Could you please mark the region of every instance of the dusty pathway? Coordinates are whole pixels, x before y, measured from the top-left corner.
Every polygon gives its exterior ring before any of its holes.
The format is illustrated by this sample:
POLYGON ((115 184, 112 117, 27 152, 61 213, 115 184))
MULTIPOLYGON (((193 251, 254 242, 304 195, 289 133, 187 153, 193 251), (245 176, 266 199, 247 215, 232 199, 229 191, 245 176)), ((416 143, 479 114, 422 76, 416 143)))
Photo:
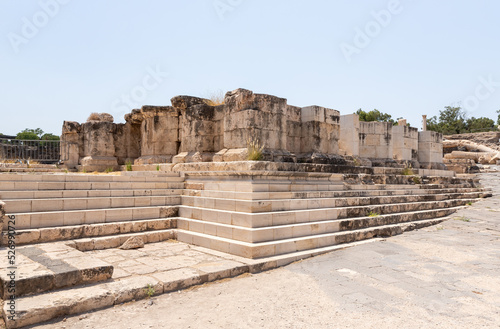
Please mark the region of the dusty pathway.
POLYGON ((483 185, 494 188, 494 197, 482 201, 455 214, 453 219, 436 226, 408 233, 382 241, 366 244, 316 257, 275 270, 254 275, 247 275, 145 300, 70 318, 36 328, 250 328, 500 328, 500 174, 482 174, 483 185))

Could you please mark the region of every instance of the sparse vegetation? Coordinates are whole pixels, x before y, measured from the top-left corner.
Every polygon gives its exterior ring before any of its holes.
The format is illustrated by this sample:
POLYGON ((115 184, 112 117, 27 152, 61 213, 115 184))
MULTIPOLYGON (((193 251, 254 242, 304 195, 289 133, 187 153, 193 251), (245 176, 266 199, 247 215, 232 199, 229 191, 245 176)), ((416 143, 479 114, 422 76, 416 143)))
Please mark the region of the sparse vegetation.
POLYGON ((416 184, 420 184, 422 183, 421 181, 421 177, 419 176, 414 176, 412 179, 415 185, 416 184))
POLYGON ((208 105, 212 106, 216 106, 223 105, 225 96, 223 91, 222 90, 218 90, 220 91, 210 93, 205 102, 208 105))
POLYGON ((263 156, 263 153, 264 145, 260 145, 260 143, 258 139, 252 139, 254 138, 247 140, 248 154, 248 160, 253 161, 257 161, 262 160, 263 156))
POLYGON ((381 215, 378 213, 370 211, 367 215, 369 217, 378 217, 381 215))
POLYGON ((354 166, 359 166, 361 165, 361 161, 357 158, 354 158, 353 161, 354 166))
POLYGON ((160 165, 157 165, 156 168, 157 171, 160 171, 160 165))
POLYGON ((469 222, 472 221, 468 218, 464 216, 459 216, 461 217, 456 217, 453 219, 458 220, 465 222, 469 222))
POLYGON ((144 288, 146 294, 148 298, 150 298, 154 295, 155 291, 153 286, 152 284, 148 284, 145 289, 144 288))
POLYGON ((411 166, 406 166, 402 171, 402 175, 414 175, 414 172, 411 166))
POLYGON ((110 173, 114 171, 115 170, 111 167, 109 167, 105 169, 105 173, 110 173))
POLYGON ((132 166, 132 162, 129 160, 127 160, 125 164, 126 168, 126 171, 131 171, 133 170, 132 166))
POLYGON ((471 202, 467 202, 466 205, 470 206, 474 203, 471 202))

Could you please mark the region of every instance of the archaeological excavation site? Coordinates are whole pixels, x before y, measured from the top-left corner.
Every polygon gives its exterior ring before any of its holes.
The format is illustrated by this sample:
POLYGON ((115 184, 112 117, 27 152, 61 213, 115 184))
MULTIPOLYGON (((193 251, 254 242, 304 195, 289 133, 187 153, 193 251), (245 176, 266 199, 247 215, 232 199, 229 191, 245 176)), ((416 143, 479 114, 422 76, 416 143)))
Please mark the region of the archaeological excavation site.
POLYGON ((440 133, 410 127, 403 118, 397 123, 360 121, 357 114, 343 114, 336 110, 319 106, 298 107, 287 103, 287 99, 242 89, 227 92, 221 105, 199 97, 179 96, 172 98, 170 106, 143 106, 125 115, 125 123, 115 123, 110 115, 92 113, 87 122, 63 121, 59 157, 55 164, 5 164, 0 167, 0 216, 2 220, 1 258, 15 261, 2 263, 0 295, 3 301, 2 315, 7 328, 17 328, 147 298, 230 277, 269 270, 317 255, 441 223, 458 210, 492 193, 481 185, 473 170, 481 156, 484 164, 496 162, 494 150, 458 141, 444 141, 440 133))

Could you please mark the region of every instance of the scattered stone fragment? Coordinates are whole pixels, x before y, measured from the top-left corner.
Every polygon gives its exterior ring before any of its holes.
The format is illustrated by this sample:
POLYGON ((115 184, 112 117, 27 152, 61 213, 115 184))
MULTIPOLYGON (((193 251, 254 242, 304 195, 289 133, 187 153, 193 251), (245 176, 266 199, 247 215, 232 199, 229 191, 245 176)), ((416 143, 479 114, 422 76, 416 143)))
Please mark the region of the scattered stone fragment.
POLYGON ((131 237, 122 244, 119 248, 125 250, 136 249, 145 247, 144 246, 144 242, 142 238, 138 237, 131 237))

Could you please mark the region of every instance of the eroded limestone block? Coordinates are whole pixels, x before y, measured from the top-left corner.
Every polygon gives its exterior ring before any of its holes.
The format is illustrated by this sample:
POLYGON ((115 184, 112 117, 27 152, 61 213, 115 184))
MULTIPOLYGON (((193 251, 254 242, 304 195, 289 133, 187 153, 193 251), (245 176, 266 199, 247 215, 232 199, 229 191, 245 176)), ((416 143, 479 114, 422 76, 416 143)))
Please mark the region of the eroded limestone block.
POLYGON ((339 147, 345 155, 353 156, 355 157, 359 156, 359 128, 360 130, 359 116, 355 114, 351 114, 349 115, 344 115, 340 116, 340 120, 339 147))
POLYGON ((83 140, 82 127, 79 123, 71 121, 64 121, 62 129, 61 140, 61 159, 65 165, 69 168, 75 168, 79 164, 79 160, 82 155, 83 157, 83 140))
POLYGON ((195 105, 198 105, 207 104, 208 100, 203 98, 196 97, 184 95, 180 95, 172 98, 171 101, 172 106, 178 109, 184 110, 191 107, 195 105))
POLYGON ((179 145, 179 110, 170 106, 142 106, 141 113, 144 119, 141 123, 141 157, 135 161, 135 164, 142 164, 170 162, 172 157, 178 153, 179 145))
POLYGON ((421 168, 428 169, 446 169, 443 163, 443 153, 442 134, 432 131, 419 131, 418 155, 418 159, 421 168))
POLYGON ((250 140, 258 141, 268 150, 286 150, 286 135, 287 121, 286 114, 287 108, 286 99, 270 95, 256 94, 248 90, 242 89, 238 89, 232 92, 228 92, 225 97, 224 138, 224 148, 233 149, 246 148, 250 140))
POLYGON ((384 159, 393 160, 393 148, 392 127, 392 123, 388 122, 360 122, 359 141, 359 156, 371 159, 384 159))
POLYGON ((84 166, 98 166, 104 169, 108 167, 116 167, 118 164, 115 155, 114 135, 116 131, 116 125, 111 122, 92 121, 84 123, 82 126, 83 138, 83 150, 84 158, 80 158, 80 164, 84 166))
POLYGON ((404 125, 392 126, 393 151, 394 159, 398 160, 409 161, 418 161, 418 129, 404 125))
POLYGON ((338 142, 340 133, 339 118, 339 111, 318 106, 310 106, 301 109, 301 153, 313 153, 334 154, 338 154, 339 152, 338 142))
POLYGON ((144 247, 144 243, 143 238, 135 236, 137 237, 132 237, 126 240, 119 248, 120 249, 126 250, 142 248, 144 247))

